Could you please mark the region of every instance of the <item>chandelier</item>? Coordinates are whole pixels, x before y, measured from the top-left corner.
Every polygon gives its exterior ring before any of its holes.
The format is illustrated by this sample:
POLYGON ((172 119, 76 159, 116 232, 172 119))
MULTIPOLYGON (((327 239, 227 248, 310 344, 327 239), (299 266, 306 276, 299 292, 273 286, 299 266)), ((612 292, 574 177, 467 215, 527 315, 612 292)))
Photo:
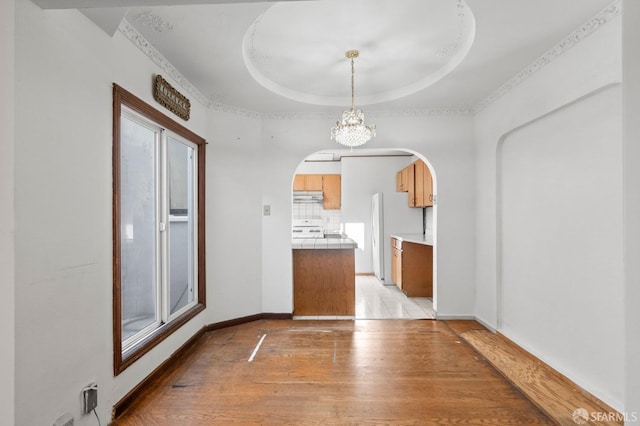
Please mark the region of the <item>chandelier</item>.
POLYGON ((331 139, 335 140, 339 143, 345 146, 351 147, 363 145, 376 135, 376 129, 375 125, 364 125, 364 113, 360 110, 355 110, 354 103, 354 59, 359 56, 359 50, 348 50, 344 55, 351 60, 351 108, 343 112, 341 120, 336 122, 336 126, 331 129, 331 139))

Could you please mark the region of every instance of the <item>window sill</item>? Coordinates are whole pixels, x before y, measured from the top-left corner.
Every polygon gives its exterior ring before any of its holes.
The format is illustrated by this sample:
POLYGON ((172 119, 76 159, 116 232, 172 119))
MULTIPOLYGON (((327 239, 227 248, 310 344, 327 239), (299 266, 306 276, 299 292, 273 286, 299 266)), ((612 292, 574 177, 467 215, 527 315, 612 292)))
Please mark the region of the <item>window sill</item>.
POLYGON ((120 347, 115 348, 116 352, 121 355, 117 356, 114 365, 114 376, 118 375, 152 349, 164 340, 176 330, 189 321, 205 309, 204 304, 197 304, 191 309, 187 311, 169 323, 163 325, 157 329, 144 339, 127 351, 127 353, 123 354, 120 347))

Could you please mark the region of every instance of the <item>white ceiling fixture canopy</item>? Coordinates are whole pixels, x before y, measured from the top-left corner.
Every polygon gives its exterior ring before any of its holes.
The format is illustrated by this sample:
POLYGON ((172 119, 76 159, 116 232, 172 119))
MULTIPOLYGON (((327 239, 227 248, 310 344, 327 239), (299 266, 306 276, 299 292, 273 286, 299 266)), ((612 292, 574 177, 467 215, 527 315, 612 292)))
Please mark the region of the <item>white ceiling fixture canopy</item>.
POLYGON ((343 52, 356 46, 361 53, 358 63, 358 105, 369 105, 399 99, 423 90, 440 80, 461 63, 472 46, 475 35, 475 18, 464 0, 449 1, 437 0, 329 0, 309 3, 278 3, 271 7, 254 21, 247 31, 243 41, 243 57, 249 73, 260 84, 276 94, 297 101, 315 105, 336 106, 349 104, 349 88, 344 79, 343 52))

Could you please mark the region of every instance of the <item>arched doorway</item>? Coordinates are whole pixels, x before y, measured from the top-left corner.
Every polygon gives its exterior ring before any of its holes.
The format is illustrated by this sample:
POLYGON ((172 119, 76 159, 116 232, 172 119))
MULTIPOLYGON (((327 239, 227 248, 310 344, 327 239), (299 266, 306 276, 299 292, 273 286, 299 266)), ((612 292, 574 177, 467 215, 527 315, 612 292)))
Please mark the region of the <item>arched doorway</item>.
MULTIPOLYGON (((340 175, 340 208, 324 208, 323 201, 309 202, 297 202, 302 198, 293 196, 300 187, 292 175, 292 222, 294 228, 300 219, 311 219, 322 228, 323 238, 345 237, 355 241, 358 247, 354 250, 356 283, 355 319, 392 318, 420 319, 435 318, 437 303, 437 202, 425 208, 421 204, 411 206, 409 193, 398 189, 396 178, 399 171, 421 162, 424 171, 429 177, 434 202, 437 191, 437 179, 432 165, 424 155, 409 149, 361 149, 356 151, 342 150, 324 150, 313 153, 302 160, 295 171, 295 175, 312 177, 340 175), (392 276, 392 236, 399 236, 407 245, 416 242, 429 246, 429 261, 432 266, 428 273, 432 289, 429 295, 413 294, 397 285, 392 276), (378 236, 374 235, 373 199, 377 193, 381 202, 380 232, 378 236), (374 266, 376 242, 379 246, 380 268, 374 266)), ((307 317, 295 309, 296 284, 294 281, 294 317, 307 317)), ((323 315, 309 315, 314 318, 323 315)), ((298 240, 292 238, 294 245, 298 240)))

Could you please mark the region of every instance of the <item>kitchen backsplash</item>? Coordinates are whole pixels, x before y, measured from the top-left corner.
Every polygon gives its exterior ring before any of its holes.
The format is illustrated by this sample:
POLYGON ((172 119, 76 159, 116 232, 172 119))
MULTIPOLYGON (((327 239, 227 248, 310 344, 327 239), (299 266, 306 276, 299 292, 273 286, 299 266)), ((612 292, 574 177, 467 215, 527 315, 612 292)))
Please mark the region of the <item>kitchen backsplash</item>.
POLYGON ((292 217, 295 219, 302 219, 321 218, 324 220, 325 232, 339 232, 341 229, 341 210, 326 210, 322 208, 322 204, 318 203, 302 203, 300 204, 293 204, 292 211, 292 217))

